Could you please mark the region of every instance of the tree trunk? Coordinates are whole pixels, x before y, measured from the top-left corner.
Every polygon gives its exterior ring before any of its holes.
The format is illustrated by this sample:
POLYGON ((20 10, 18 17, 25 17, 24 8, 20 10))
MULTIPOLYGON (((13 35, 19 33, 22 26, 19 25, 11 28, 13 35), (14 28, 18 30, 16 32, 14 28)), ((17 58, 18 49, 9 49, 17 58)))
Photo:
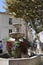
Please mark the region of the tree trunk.
POLYGON ((27 28, 28 24, 27 21, 25 27, 26 25, 26 39, 28 39, 28 26, 27 28))

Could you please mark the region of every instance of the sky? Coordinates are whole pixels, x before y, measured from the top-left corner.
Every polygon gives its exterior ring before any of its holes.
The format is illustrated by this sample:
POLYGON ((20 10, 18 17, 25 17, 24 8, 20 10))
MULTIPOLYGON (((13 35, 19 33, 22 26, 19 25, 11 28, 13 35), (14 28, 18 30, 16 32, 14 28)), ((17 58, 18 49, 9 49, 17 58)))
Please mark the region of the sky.
POLYGON ((0 0, 0 12, 5 12, 4 7, 3 9, 4 4, 3 1, 5 0, 0 0))

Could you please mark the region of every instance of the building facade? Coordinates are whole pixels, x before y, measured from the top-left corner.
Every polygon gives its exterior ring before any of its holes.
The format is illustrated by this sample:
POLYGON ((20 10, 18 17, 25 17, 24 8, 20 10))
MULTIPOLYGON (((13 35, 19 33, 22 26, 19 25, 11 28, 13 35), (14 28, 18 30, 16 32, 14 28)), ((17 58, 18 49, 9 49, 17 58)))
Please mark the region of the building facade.
MULTIPOLYGON (((0 12, 0 39, 3 39, 10 36, 8 35, 13 32, 15 32, 15 26, 14 28, 13 24, 21 24, 22 25, 20 29, 20 32, 24 33, 26 37, 26 32, 25 34, 26 30, 25 25, 24 26, 25 22, 24 23, 23 19, 18 18, 14 18, 10 15, 4 12, 0 12)), ((31 41, 32 40, 32 36, 31 35, 30 30, 28 30, 29 32, 28 37, 31 41)))

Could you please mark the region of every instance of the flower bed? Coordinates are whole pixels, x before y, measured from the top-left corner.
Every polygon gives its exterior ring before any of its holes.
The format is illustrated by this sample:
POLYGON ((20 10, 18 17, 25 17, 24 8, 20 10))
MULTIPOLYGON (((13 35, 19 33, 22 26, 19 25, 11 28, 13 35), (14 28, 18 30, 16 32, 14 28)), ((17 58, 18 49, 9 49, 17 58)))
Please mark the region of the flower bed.
POLYGON ((9 40, 11 41, 8 40, 6 43, 6 48, 9 54, 10 55, 14 57, 15 58, 21 58, 23 54, 24 55, 28 55, 28 48, 30 47, 30 43, 27 44, 26 42, 17 40, 13 41, 9 40))

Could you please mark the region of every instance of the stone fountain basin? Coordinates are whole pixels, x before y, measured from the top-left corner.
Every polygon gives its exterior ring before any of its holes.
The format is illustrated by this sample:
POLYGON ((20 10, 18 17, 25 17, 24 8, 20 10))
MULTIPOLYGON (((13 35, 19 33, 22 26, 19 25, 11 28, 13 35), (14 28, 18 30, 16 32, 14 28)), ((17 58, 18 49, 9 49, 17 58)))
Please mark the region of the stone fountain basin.
POLYGON ((3 65, 39 65, 41 61, 41 59, 39 55, 36 55, 38 56, 34 56, 29 58, 15 58, 17 59, 11 58, 8 59, 0 58, 0 64, 3 65))
POLYGON ((10 37, 14 38, 18 38, 18 39, 23 37, 24 35, 24 33, 18 32, 12 32, 11 34, 10 32, 10 37))

